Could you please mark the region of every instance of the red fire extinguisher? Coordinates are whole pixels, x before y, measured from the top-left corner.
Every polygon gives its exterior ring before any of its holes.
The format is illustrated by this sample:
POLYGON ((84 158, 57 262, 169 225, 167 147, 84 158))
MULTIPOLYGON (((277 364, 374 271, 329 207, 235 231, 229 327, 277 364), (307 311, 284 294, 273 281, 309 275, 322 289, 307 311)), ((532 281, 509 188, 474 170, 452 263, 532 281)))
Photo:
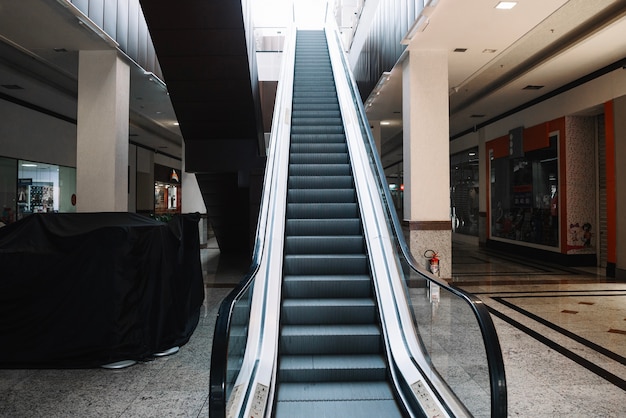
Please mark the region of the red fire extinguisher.
POLYGON ((433 250, 426 250, 424 253, 424 257, 428 259, 429 259, 429 267, 431 272, 436 275, 439 275, 439 261, 438 254, 433 250))

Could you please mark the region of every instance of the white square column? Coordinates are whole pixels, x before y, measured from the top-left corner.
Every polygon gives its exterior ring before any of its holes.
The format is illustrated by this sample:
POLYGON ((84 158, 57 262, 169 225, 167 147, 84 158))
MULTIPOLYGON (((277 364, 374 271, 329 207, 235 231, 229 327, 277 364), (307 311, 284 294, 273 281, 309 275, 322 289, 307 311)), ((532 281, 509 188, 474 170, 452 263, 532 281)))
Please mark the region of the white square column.
POLYGON ((447 51, 422 51, 410 50, 403 64, 403 136, 404 186, 404 222, 409 231, 409 245, 416 260, 426 267, 429 261, 423 255, 428 249, 438 253, 440 261, 440 278, 451 278, 451 263, 452 259, 451 242, 449 146, 449 119, 448 66, 447 51))
POLYGON ((129 125, 130 67, 118 57, 117 51, 80 51, 79 56, 77 131, 77 212, 128 212, 128 161, 129 145, 128 141, 129 125))

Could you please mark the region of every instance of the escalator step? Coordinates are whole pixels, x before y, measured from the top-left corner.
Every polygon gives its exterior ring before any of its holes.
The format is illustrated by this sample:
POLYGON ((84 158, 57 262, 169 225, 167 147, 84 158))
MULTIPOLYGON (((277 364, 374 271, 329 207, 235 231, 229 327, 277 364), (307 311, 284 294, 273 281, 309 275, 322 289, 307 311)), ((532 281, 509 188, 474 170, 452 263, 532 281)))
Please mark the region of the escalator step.
POLYGON ((376 307, 372 298, 298 298, 296 299, 284 299, 281 311, 281 323, 284 325, 293 325, 352 324, 370 324, 376 322, 376 307))
POLYGON ((329 181, 328 188, 322 189, 288 189, 287 201, 290 203, 311 203, 315 204, 320 203, 352 203, 356 202, 356 196, 354 188, 344 189, 338 188, 329 181))
POLYGON ((302 235, 306 236, 317 235, 361 235, 361 227, 360 218, 356 218, 332 219, 288 219, 286 222, 286 228, 285 232, 286 236, 298 236, 302 235))
POLYGON ((365 247, 363 237, 359 235, 348 235, 346 236, 287 236, 285 240, 285 246, 284 248, 285 254, 355 254, 365 252, 365 247))
POLYGON ((343 143, 295 143, 291 144, 290 148, 291 152, 296 153, 345 153, 348 151, 347 144, 343 143))
POLYGON ((329 189, 333 188, 342 189, 350 189, 354 190, 352 176, 347 175, 343 176, 321 175, 308 175, 304 176, 296 175, 290 175, 288 181, 288 189, 329 189))
POLYGON ((350 165, 348 163, 334 164, 326 164, 322 165, 316 164, 299 164, 291 163, 289 166, 289 171, 290 175, 295 176, 345 176, 343 175, 351 176, 352 174, 350 165))
POLYGON ((370 324, 330 325, 284 325, 281 331, 280 350, 283 355, 298 354, 373 354, 380 353, 382 349, 382 340, 380 330, 376 325, 370 324))
POLYGON ((287 203, 287 219, 307 219, 352 218, 359 217, 359 211, 356 203, 321 203, 313 205, 306 203, 287 203))
POLYGON ((343 125, 336 125, 334 126, 292 126, 291 131, 292 134, 343 134, 344 132, 343 125))
POLYGON ((293 134, 292 132, 291 139, 292 145, 295 144, 305 143, 306 144, 327 144, 338 143, 345 144, 345 136, 343 132, 339 133, 333 133, 319 134, 315 133, 301 134, 293 134))
POLYGON ((348 297, 363 298, 372 296, 372 285, 371 278, 367 275, 304 275, 300 276, 290 275, 283 278, 283 296, 286 298, 297 298, 348 297))
POLYGON ((284 273, 288 275, 310 275, 327 274, 331 275, 354 274, 368 274, 369 272, 367 255, 363 254, 308 254, 306 255, 300 254, 285 255, 284 266, 284 273))
POLYGON ((280 358, 279 376, 283 382, 307 382, 356 381, 369 381, 384 380, 386 376, 386 364, 381 354, 365 355, 284 355, 280 358))
POLYGON ((340 164, 349 162, 349 158, 348 153, 292 153, 290 156, 290 164, 340 164))

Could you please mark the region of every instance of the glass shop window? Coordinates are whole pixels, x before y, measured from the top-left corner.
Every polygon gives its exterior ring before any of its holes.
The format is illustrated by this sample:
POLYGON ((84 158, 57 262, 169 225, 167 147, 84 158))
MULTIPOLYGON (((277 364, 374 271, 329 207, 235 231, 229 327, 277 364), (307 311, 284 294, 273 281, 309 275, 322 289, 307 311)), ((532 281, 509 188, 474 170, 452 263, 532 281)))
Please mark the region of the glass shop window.
POLYGON ((479 201, 479 167, 478 146, 460 153, 455 154, 450 157, 450 175, 451 211, 452 223, 454 232, 474 236, 478 236, 479 201))
POLYGON ((491 236, 504 239, 555 247, 559 246, 558 167, 558 156, 557 151, 558 135, 552 135, 549 140, 549 146, 545 148, 526 152, 520 157, 514 158, 510 157, 491 159, 491 171, 490 175, 491 193, 490 199, 491 209, 491 236))
POLYGON ((75 168, 30 161, 18 160, 17 175, 16 212, 18 220, 32 213, 57 212, 75 212, 76 174, 75 168))

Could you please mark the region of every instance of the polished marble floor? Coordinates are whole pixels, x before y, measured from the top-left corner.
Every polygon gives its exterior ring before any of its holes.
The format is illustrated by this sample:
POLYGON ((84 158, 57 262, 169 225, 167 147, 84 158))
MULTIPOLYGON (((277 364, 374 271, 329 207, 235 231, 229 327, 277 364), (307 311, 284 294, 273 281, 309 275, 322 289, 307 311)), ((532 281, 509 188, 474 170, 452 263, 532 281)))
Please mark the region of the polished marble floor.
MULTIPOLYGON (((626 417, 626 283, 614 283, 594 269, 578 269, 564 268, 487 252, 467 243, 455 242, 453 250, 453 285, 474 293, 482 299, 491 310, 500 340, 508 384, 509 416, 516 417, 626 417)), ((206 296, 199 325, 191 339, 177 354, 117 371, 99 369, 77 370, 0 370, 0 417, 206 417, 208 413, 208 386, 211 348, 215 317, 219 303, 248 270, 248 264, 239 258, 221 257, 214 241, 209 241, 208 249, 202 250, 206 296)))

